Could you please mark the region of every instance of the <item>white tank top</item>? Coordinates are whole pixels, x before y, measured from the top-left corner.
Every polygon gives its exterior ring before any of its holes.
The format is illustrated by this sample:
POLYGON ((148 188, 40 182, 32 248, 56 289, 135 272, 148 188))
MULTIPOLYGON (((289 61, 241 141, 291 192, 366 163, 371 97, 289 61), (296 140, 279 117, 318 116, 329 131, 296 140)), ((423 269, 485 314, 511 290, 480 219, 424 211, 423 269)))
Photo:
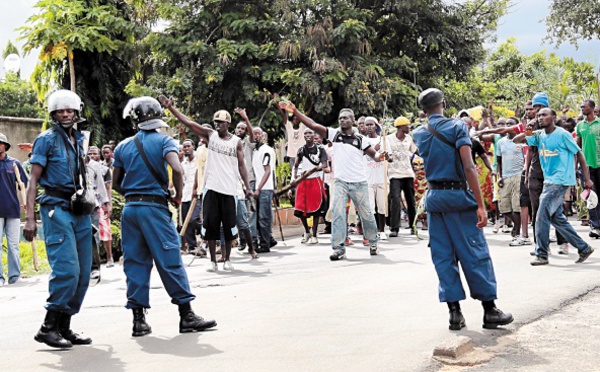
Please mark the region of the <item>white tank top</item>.
POLYGON ((236 196, 238 191, 237 183, 240 176, 238 166, 237 149, 239 138, 232 134, 230 139, 226 140, 221 139, 215 130, 209 137, 208 147, 208 151, 205 169, 205 189, 214 191, 222 194, 236 196))

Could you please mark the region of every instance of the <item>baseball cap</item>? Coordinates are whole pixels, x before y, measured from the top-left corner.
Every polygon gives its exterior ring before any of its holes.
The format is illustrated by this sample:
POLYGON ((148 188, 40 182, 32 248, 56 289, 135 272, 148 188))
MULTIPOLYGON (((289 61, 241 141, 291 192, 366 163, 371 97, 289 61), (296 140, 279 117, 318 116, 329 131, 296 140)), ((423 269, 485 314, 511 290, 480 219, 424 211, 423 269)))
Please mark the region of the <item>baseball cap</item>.
POLYGON ((231 123, 231 117, 230 113, 226 110, 220 110, 216 112, 213 117, 213 121, 220 121, 224 122, 231 123))

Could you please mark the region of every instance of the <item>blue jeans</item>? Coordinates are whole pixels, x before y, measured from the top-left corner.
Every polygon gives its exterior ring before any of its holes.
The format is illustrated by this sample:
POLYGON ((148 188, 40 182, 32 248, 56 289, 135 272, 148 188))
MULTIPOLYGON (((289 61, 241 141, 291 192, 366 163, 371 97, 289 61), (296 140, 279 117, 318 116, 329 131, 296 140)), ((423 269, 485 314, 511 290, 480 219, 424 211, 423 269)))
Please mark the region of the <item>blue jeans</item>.
POLYGON ((550 184, 544 184, 543 191, 540 197, 539 207, 536 218, 536 227, 535 231, 537 244, 536 251, 537 256, 543 258, 548 258, 550 225, 554 226, 557 232, 561 234, 565 240, 578 249, 580 254, 589 252, 590 248, 589 244, 582 239, 568 221, 563 212, 564 195, 569 186, 550 184))
MULTIPOLYGON (((20 234, 20 218, 0 218, 0 246, 4 238, 2 236, 6 235, 8 246, 8 279, 15 277, 18 278, 20 274, 19 238, 20 234)), ((2 263, 2 255, 3 251, 0 247, 0 279, 4 279, 2 263)))
POLYGON ((337 179, 335 182, 332 211, 332 249, 345 252, 344 242, 347 236, 346 205, 348 198, 352 199, 361 219, 364 236, 371 244, 378 242, 378 236, 377 227, 373 212, 369 200, 367 182, 347 182, 337 179))
POLYGON ((256 211, 251 215, 250 228, 252 234, 255 239, 259 239, 260 246, 269 248, 271 240, 273 240, 272 235, 272 225, 273 221, 272 206, 272 202, 274 191, 272 190, 261 190, 259 196, 258 200, 256 200, 256 211))

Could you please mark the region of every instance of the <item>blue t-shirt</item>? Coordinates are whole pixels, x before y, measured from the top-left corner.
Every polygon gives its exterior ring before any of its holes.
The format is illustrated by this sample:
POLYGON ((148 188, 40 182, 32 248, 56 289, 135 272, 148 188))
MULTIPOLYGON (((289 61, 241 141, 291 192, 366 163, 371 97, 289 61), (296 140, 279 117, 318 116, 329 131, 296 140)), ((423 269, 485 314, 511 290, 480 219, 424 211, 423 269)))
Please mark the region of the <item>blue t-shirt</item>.
MULTIPOLYGON (((46 189, 64 192, 75 193, 74 175, 76 174, 79 164, 78 159, 76 150, 71 141, 66 138, 66 134, 63 129, 56 125, 50 129, 43 132, 35 139, 33 146, 31 160, 31 164, 37 164, 44 168, 41 176, 39 180, 39 184, 46 189), (64 140, 61 136, 65 136, 64 140)), ((37 202, 41 204, 69 206, 70 201, 43 194, 37 198, 37 202)), ((83 155, 83 144, 85 137, 81 132, 73 129, 73 135, 77 143, 79 154, 83 155)))
POLYGON ((3 160, 0 160, 0 218, 20 218, 20 207, 16 187, 16 173, 14 169, 15 163, 19 170, 21 180, 26 187, 28 179, 25 171, 18 160, 7 155, 3 160))
MULTIPOLYGON (((429 125, 455 146, 451 147, 433 136, 423 125, 413 132, 413 137, 423 159, 426 177, 429 182, 454 181, 466 181, 459 152, 460 147, 465 146, 470 147, 472 143, 466 125, 463 121, 455 119, 447 119, 441 115, 435 114, 429 117, 429 125)), ((447 190, 431 189, 427 191, 426 202, 427 210, 433 212, 457 212, 477 209, 477 204, 471 190, 447 190)))
MULTIPOLYGON (((165 189, 155 179, 146 166, 133 140, 132 136, 119 144, 116 148, 114 154, 114 167, 120 167, 126 172, 121 185, 125 196, 137 194, 166 196, 165 189)), ((178 147, 175 141, 170 137, 154 130, 148 131, 141 130, 137 135, 142 143, 147 159, 157 173, 159 173, 164 180, 168 180, 168 176, 167 163, 164 157, 170 152, 178 152, 178 147)))
POLYGON ((562 128, 557 127, 552 133, 548 134, 543 130, 534 132, 533 136, 526 137, 527 142, 530 146, 534 146, 538 147, 540 161, 544 176, 544 184, 552 184, 568 186, 572 186, 576 185, 575 169, 575 156, 580 150, 571 134, 562 128))
POLYGON ((511 140, 505 137, 498 141, 498 151, 495 153, 502 158, 502 178, 508 178, 517 175, 521 175, 524 167, 524 158, 523 149, 525 145, 515 143, 511 140))

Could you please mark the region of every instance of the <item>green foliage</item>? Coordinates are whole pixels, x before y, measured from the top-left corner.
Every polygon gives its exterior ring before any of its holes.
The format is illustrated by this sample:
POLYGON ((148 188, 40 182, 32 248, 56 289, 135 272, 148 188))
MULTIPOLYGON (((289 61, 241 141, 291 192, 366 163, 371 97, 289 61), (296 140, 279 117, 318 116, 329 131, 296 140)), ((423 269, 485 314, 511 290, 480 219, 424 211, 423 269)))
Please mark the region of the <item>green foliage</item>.
POLYGON ((279 162, 276 167, 276 175, 277 189, 280 189, 289 184, 289 182, 291 178, 291 170, 290 163, 286 162, 279 162))
POLYGON ((377 1, 335 1, 317 0, 308 2, 275 0, 267 2, 251 0, 240 3, 236 1, 163 0, 150 1, 130 0, 135 19, 148 27, 160 18, 168 24, 164 31, 151 32, 142 40, 140 48, 143 52, 139 70, 128 85, 128 92, 163 92, 176 98, 177 104, 198 121, 206 121, 219 108, 246 107, 255 124, 259 124, 273 139, 283 134, 280 116, 271 104, 274 93, 284 94, 318 121, 327 124, 336 122, 337 112, 344 107, 352 107, 357 113, 380 115, 389 108, 388 112, 412 110, 417 89, 413 77, 418 74, 422 86, 428 85, 437 77, 460 77, 483 57, 483 41, 495 27, 496 19, 505 12, 507 0, 468 1, 459 5, 440 0, 377 1))
POLYGON ((36 95, 30 83, 19 78, 17 74, 7 73, 5 77, 4 81, 0 81, 0 114, 6 116, 34 118, 44 118, 45 114, 42 106, 38 103, 36 95))
POLYGON ((13 54, 21 55, 20 54, 18 48, 9 40, 2 54, 2 58, 5 59, 8 55, 13 54))
POLYGON ((125 92, 126 85, 133 75, 129 62, 133 60, 136 36, 141 36, 139 27, 128 18, 130 11, 122 0, 39 0, 35 6, 39 11, 28 19, 27 24, 19 29, 21 33, 20 39, 25 41, 24 50, 27 53, 36 48, 41 48, 40 59, 32 75, 32 82, 40 100, 44 99, 49 90, 56 85, 73 88, 73 80, 76 76, 76 91, 82 98, 86 107, 84 115, 88 120, 88 128, 92 133, 92 144, 100 145, 112 138, 119 138, 132 132, 130 124, 121 118, 121 111, 128 98, 125 92), (72 63, 74 72, 71 77, 68 67, 72 63))
MULTIPOLYGON (((27 242, 19 242, 19 251, 21 270, 21 274, 25 276, 29 276, 47 273, 51 271, 48 261, 44 242, 40 240, 36 240, 35 244, 38 258, 38 271, 35 271, 33 265, 33 253, 31 243, 27 242)), ((7 243, 5 237, 2 242, 2 248, 3 252, 2 257, 2 263, 4 268, 7 268, 7 243)), ((8 276, 4 275, 5 279, 8 276)))
MULTIPOLYGON (((445 92, 450 106, 458 108, 468 108, 483 104, 494 98, 497 105, 513 111, 518 104, 521 108, 536 92, 543 91, 549 94, 551 108, 561 109, 567 105, 577 108, 583 100, 589 98, 596 98, 598 90, 593 65, 583 62, 577 62, 571 58, 562 58, 542 51, 529 55, 523 55, 515 46, 515 39, 509 39, 490 54, 486 60, 483 68, 475 68, 462 80, 453 79, 446 81, 439 81, 445 92)), ((510 111, 498 115, 504 116, 510 111)))
POLYGON ((560 0, 553 0, 550 10, 550 15, 546 18, 546 22, 549 38, 558 45, 564 42, 568 42, 577 45, 577 42, 581 39, 591 40, 600 36, 600 19, 597 14, 600 14, 600 2, 596 1, 560 0))

